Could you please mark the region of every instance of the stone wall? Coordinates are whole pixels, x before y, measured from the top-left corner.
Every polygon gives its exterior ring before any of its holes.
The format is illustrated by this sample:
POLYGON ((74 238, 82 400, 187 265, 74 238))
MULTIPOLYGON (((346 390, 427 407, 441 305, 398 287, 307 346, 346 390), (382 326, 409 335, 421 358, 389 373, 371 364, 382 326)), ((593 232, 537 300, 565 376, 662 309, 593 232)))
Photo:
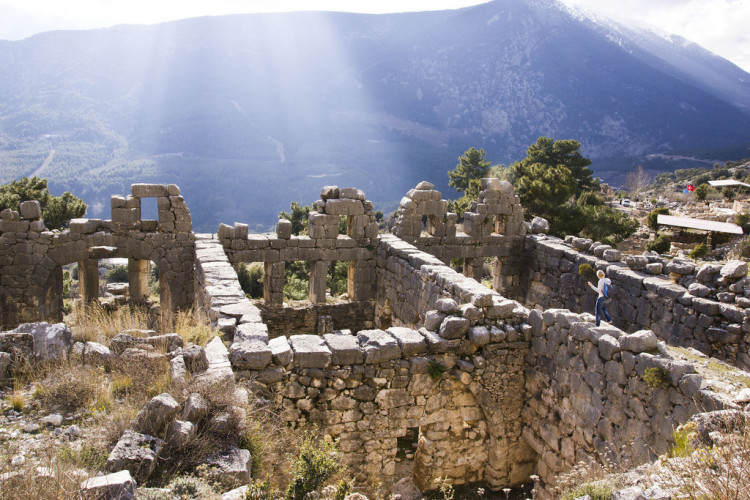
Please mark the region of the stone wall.
POLYGON ((299 334, 314 334, 331 333, 335 330, 348 330, 355 333, 362 329, 369 329, 374 327, 374 300, 343 302, 325 304, 299 304, 268 307, 261 303, 257 304, 263 319, 269 330, 270 337, 272 338, 292 332, 299 334))
MULTIPOLYGON (((419 325, 362 330, 355 335, 340 331, 319 336, 288 329, 286 335, 273 338, 258 309, 241 293, 233 267, 225 252, 226 238, 218 241, 202 235, 196 241, 197 257, 196 275, 202 302, 218 326, 233 338, 229 358, 237 376, 245 379, 256 393, 273 400, 281 410, 281 418, 294 427, 319 426, 321 431, 337 439, 347 465, 377 481, 393 481, 413 471, 422 489, 434 489, 436 477, 446 477, 455 484, 485 480, 498 487, 525 482, 534 467, 534 454, 521 438, 525 359, 528 351, 531 328, 526 322, 527 310, 452 270, 433 257, 393 237, 383 237, 376 252, 378 265, 400 267, 399 275, 382 281, 385 290, 395 289, 395 279, 419 280, 431 305, 415 306, 424 313, 419 325), (414 432, 418 436, 416 449, 400 447, 398 441, 414 432)), ((396 307, 393 323, 407 325, 402 310, 396 307)), ((378 276, 384 275, 385 267, 377 267, 378 276)))
POLYGON ((555 475, 567 471, 580 462, 611 463, 626 469, 642 464, 668 451, 669 445, 674 443, 673 430, 703 408, 717 407, 712 394, 701 390, 702 379, 689 362, 673 360, 653 332, 644 329, 629 335, 607 324, 600 327, 567 310, 550 309, 543 311, 531 311, 529 320, 534 330, 532 345, 527 361, 526 382, 527 403, 523 413, 524 428, 523 436, 539 456, 537 471, 545 487, 545 497, 554 497, 555 475))
POLYGON ((603 269, 612 281, 615 293, 608 308, 615 325, 629 332, 644 328, 652 329, 659 338, 673 345, 693 347, 708 355, 724 360, 744 369, 750 369, 750 280, 747 276, 747 263, 736 260, 725 265, 705 264, 699 267, 692 262, 676 259, 669 261, 656 255, 628 256, 622 262, 620 253, 605 246, 592 246, 591 241, 578 238, 561 239, 539 236, 527 236, 525 254, 528 259, 522 277, 523 296, 511 296, 531 307, 564 307, 577 312, 593 312, 597 295, 586 285, 587 279, 578 274, 580 264, 589 264, 594 270, 603 269))
MULTIPOLYGON (((195 293, 193 284, 194 244, 189 212, 177 186, 169 185, 133 184, 131 195, 125 198, 116 195, 112 197, 113 220, 85 219, 72 219, 68 231, 49 231, 45 228, 38 202, 24 202, 20 213, 6 209, 0 215, 0 322, 3 328, 15 327, 18 323, 45 320, 62 321, 62 266, 78 262, 82 283, 82 295, 85 300, 95 300, 98 295, 98 258, 126 257, 133 261, 154 261, 159 267, 163 309, 172 310, 192 307, 195 293), (159 208, 159 220, 140 220, 140 200, 145 197, 156 197, 159 208)), ((134 271, 131 276, 132 290, 140 290, 141 277, 134 271)), ((142 269, 135 264, 131 269, 142 269)))
POLYGON ((482 271, 485 259, 493 258, 492 273, 493 289, 507 296, 520 294, 520 278, 523 262, 523 248, 524 236, 530 227, 523 221, 522 210, 518 196, 514 195, 512 183, 493 178, 482 179, 481 189, 477 201, 471 203, 464 215, 463 231, 458 231, 456 214, 447 211, 448 204, 430 182, 422 181, 403 198, 397 211, 397 219, 392 231, 395 236, 436 257, 447 264, 453 259, 463 259, 463 274, 478 280, 484 278, 482 271))

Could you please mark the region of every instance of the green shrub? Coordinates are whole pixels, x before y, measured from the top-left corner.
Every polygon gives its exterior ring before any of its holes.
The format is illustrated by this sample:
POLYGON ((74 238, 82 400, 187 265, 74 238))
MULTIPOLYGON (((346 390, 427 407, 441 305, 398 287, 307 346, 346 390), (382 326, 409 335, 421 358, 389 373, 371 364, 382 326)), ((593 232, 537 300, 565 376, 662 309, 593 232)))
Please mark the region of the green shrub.
POLYGON ((192 476, 177 476, 166 487, 172 490, 173 495, 177 498, 220 498, 214 489, 202 479, 192 476))
POLYGON ((596 279, 596 272, 592 266, 588 264, 584 263, 579 265, 578 274, 585 279, 589 281, 596 279))
POLYGON ((447 369, 439 360, 431 359, 428 365, 428 372, 430 376, 431 376, 433 380, 439 380, 447 369))
POLYGON ((650 212, 647 217, 647 227, 655 231, 659 230, 658 229, 658 222, 657 224, 658 215, 662 214, 665 215, 669 215, 669 209, 665 207, 660 207, 662 208, 657 208, 650 212))
POLYGON ((689 256, 693 259, 697 259, 704 256, 708 253, 708 246, 704 243, 700 243, 690 251, 689 256))
POLYGON ((263 298, 264 280, 264 263, 255 262, 250 264, 240 263, 237 272, 240 285, 244 293, 251 298, 258 299, 263 298))
POLYGON ((671 384, 671 378, 669 374, 665 369, 658 367, 646 368, 643 378, 647 385, 653 389, 663 389, 668 388, 671 384))
POLYGON ((675 457, 680 458, 689 457, 694 450, 691 444, 691 438, 695 431, 695 424, 691 422, 682 426, 673 432, 673 438, 675 443, 668 455, 673 458, 675 457))
POLYGON ((610 484, 601 482, 597 482, 595 483, 589 483, 581 485, 566 493, 562 497, 563 500, 571 500, 588 495, 593 500, 610 500, 614 491, 610 484))
POLYGON ((746 212, 735 214, 734 219, 735 224, 741 226, 744 233, 747 234, 750 232, 750 213, 746 212))
POLYGON ((352 493, 352 482, 343 479, 336 485, 336 491, 334 495, 334 500, 344 500, 348 495, 352 493))
POLYGON ((646 248, 650 251, 654 251, 660 254, 668 253, 671 247, 671 242, 670 238, 666 235, 660 235, 655 238, 653 242, 649 243, 646 248))
POLYGON ((118 265, 109 270, 106 274, 105 277, 107 283, 124 283, 128 282, 129 276, 128 267, 123 265, 118 265))
POLYGON ((279 496, 277 491, 273 490, 268 479, 261 481, 255 481, 248 486, 248 490, 245 496, 245 500, 276 500, 279 496))
POLYGON ((337 451, 334 445, 325 441, 317 440, 311 435, 307 435, 301 444, 298 456, 292 464, 293 476, 286 493, 286 500, 303 500, 307 494, 319 488, 326 481, 342 469, 337 451))

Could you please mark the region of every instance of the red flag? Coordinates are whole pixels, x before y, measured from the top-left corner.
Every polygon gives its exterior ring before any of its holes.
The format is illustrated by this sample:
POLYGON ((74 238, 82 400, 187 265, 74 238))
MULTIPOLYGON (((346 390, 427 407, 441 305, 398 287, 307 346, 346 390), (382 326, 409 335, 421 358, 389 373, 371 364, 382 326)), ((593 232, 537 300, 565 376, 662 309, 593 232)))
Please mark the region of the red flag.
POLYGON ((687 186, 687 190, 690 191, 694 191, 695 189, 695 188, 692 184, 688 184, 687 186))

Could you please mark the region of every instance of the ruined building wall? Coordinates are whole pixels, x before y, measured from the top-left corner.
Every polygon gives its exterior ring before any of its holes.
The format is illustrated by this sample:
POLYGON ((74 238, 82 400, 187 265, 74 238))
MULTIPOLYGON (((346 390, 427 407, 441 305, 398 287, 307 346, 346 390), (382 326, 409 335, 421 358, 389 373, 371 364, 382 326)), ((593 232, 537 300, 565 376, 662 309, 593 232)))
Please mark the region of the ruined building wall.
POLYGON ((592 241, 579 238, 560 239, 534 235, 527 237, 524 254, 528 258, 522 278, 524 294, 514 297, 530 307, 564 307, 577 312, 594 312, 596 294, 586 286, 587 279, 578 274, 579 266, 586 263, 596 270, 603 269, 612 281, 615 293, 608 308, 615 325, 629 332, 644 328, 652 329, 659 338, 673 345, 694 347, 703 353, 750 370, 750 280, 747 276, 747 262, 734 261, 724 265, 708 264, 698 267, 693 262, 677 259, 668 261, 658 256, 627 256, 623 261, 619 252, 603 245, 592 249, 592 241))
MULTIPOLYGON (((422 329, 401 319, 397 322, 405 326, 363 330, 356 335, 341 333, 309 335, 288 331, 289 336, 269 338, 267 325, 243 321, 252 304, 242 302, 218 307, 219 316, 236 315, 230 359, 237 375, 248 380, 254 390, 273 399, 282 409, 281 418, 297 428, 315 424, 338 441, 346 463, 377 481, 398 480, 397 465, 413 468, 417 482, 425 489, 435 488, 434 478, 445 477, 455 484, 485 480, 498 487, 524 482, 533 470, 535 456, 521 438, 525 358, 528 351, 531 328, 525 321, 528 312, 517 303, 506 300, 472 280, 462 277, 429 255, 392 237, 383 237, 377 250, 379 264, 400 268, 403 281, 419 280, 437 297, 429 305, 417 306, 428 320, 422 329), (417 449, 399 449, 398 440, 414 430, 419 436, 417 449), (454 284, 435 283, 442 276, 452 276, 454 284)), ((199 258, 203 253, 204 242, 199 240, 199 258)), ((385 269, 377 267, 379 277, 385 269)))
POLYGON ((537 310, 531 311, 529 319, 534 331, 526 372, 527 404, 523 412, 524 427, 523 436, 539 456, 537 471, 545 488, 543 498, 560 497, 554 491, 556 474, 567 472, 580 462, 603 464, 607 462, 625 468, 634 467, 665 453, 673 442, 673 431, 701 408, 716 408, 710 392, 701 390, 702 379, 690 363, 672 359, 651 331, 643 330, 629 335, 610 325, 598 327, 568 310, 549 309, 542 312, 537 310))
MULTIPOLYGON (((128 198, 112 196, 112 220, 88 219, 73 219, 68 230, 62 232, 45 230, 38 201, 24 202, 21 213, 5 209, 0 216, 0 321, 4 328, 14 327, 20 323, 44 320, 62 321, 62 266, 79 262, 84 299, 92 300, 98 297, 98 259, 116 257, 129 258, 132 262, 132 276, 138 276, 138 261, 153 261, 159 266, 163 308, 173 310, 192 307, 194 298, 193 280, 194 250, 190 214, 177 186, 171 185, 134 184, 128 198), (159 209, 159 220, 142 220, 140 216, 140 200, 147 197, 156 197, 159 209)), ((131 290, 141 289, 141 280, 131 285, 131 290)))
POLYGON ((482 179, 480 192, 476 201, 471 203, 464 215, 462 231, 458 230, 456 214, 447 211, 448 203, 430 182, 422 181, 403 198, 397 211, 397 221, 391 232, 400 239, 432 255, 447 265, 453 259, 463 259, 463 274, 479 281, 483 278, 484 259, 492 259, 492 281, 494 290, 506 296, 520 295, 524 237, 527 231, 519 198, 515 194, 511 183, 493 178, 482 179))
POLYGON ((310 214, 307 229, 308 234, 302 236, 292 235, 291 221, 279 220, 275 236, 248 234, 247 224, 220 225, 218 235, 231 264, 264 262, 264 300, 259 306, 273 336, 284 335, 291 331, 302 333, 318 333, 318 319, 322 316, 332 316, 336 318, 335 328, 354 330, 372 326, 373 304, 375 293, 375 246, 377 242, 378 230, 371 204, 360 189, 325 186, 321 192, 321 199, 315 203, 315 211, 310 214), (285 284, 284 267, 286 262, 307 261, 310 265, 309 295, 310 303, 301 308, 288 307, 283 302, 283 289, 285 284), (331 263, 336 261, 349 262, 347 289, 349 302, 342 304, 326 304, 326 277, 331 263), (341 217, 346 220, 346 234, 339 234, 341 217))

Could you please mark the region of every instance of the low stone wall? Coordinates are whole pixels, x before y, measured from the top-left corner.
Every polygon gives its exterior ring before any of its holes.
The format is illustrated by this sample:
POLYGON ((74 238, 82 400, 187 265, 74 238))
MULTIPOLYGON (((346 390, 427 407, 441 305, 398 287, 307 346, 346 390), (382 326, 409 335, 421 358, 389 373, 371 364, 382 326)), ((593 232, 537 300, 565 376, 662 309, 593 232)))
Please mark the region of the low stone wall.
POLYGON ((447 266, 439 259, 394 236, 382 235, 377 252, 377 290, 375 318, 378 325, 390 325, 420 326, 424 323, 427 311, 433 308, 437 300, 444 297, 450 298, 472 310, 489 307, 499 315, 504 314, 499 311, 510 311, 519 306, 517 302, 508 300, 484 286, 475 280, 458 273, 447 266))
POLYGON ((611 463, 632 467, 644 463, 667 451, 673 441, 673 430, 703 408, 716 407, 716 401, 708 391, 701 391, 702 378, 690 363, 671 359, 652 331, 644 330, 629 335, 607 324, 597 328, 569 310, 551 310, 531 312, 529 319, 534 331, 526 372, 527 404, 523 412, 524 429, 523 436, 539 456, 537 471, 545 488, 545 498, 554 497, 554 476, 572 469, 578 462, 611 463))
POLYGON ((629 256, 622 262, 618 253, 612 258, 607 252, 617 252, 609 249, 596 249, 594 254, 581 252, 573 246, 589 248, 591 240, 570 239, 566 242, 557 238, 528 236, 526 240, 527 265, 522 276, 522 296, 513 297, 530 307, 564 307, 577 312, 593 312, 597 294, 586 285, 587 279, 578 274, 579 266, 586 263, 596 270, 603 269, 612 281, 615 293, 608 307, 615 325, 627 332, 649 327, 661 338, 673 345, 693 347, 706 354, 728 362, 744 369, 750 369, 750 280, 747 276, 747 263, 736 261, 725 266, 709 264, 698 267, 692 262, 677 259, 668 261, 658 256, 629 256))
POLYGON ((257 304, 264 322, 268 327, 270 338, 274 338, 282 335, 299 334, 315 334, 330 333, 334 330, 348 330, 354 333, 364 329, 370 329, 374 327, 374 300, 367 301, 345 302, 326 304, 315 304, 305 303, 291 306, 287 305, 267 307, 263 304, 257 304))

